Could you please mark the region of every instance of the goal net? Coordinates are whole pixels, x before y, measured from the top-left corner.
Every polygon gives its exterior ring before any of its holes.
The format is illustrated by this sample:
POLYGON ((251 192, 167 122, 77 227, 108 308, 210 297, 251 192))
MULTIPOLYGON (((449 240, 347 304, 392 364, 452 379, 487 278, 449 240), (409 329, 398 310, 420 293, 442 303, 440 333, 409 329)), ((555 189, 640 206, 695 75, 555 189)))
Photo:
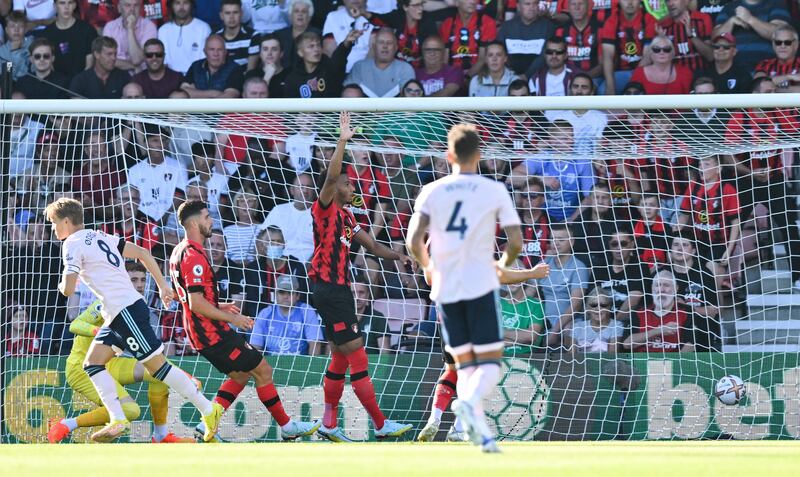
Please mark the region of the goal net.
MULTIPOLYGON (((233 301, 258 323, 246 339, 264 351, 288 415, 308 420, 322 418, 322 381, 329 353, 310 295, 307 273, 313 247, 311 208, 338 136, 338 108, 351 109, 357 134, 348 146, 346 171, 356 192, 351 208, 360 224, 382 244, 402 252, 409 220, 420 187, 450 172, 444 152, 448 127, 458 123, 476 123, 482 138, 481 173, 507 185, 522 220, 524 247, 514 268, 530 268, 543 260, 551 266, 549 278, 502 286, 500 298, 506 345, 502 379, 484 407, 500 439, 539 440, 797 438, 800 433, 800 297, 794 285, 800 277, 800 240, 797 227, 797 181, 800 120, 797 97, 774 95, 738 97, 499 98, 447 100, 271 101, 3 102, 3 185, 1 385, 2 389, 2 442, 45 442, 49 419, 76 416, 97 406, 74 388, 82 359, 73 324, 96 299, 83 284, 69 299, 58 294, 62 249, 42 215, 45 205, 62 196, 83 202, 86 226, 116 234, 149 250, 164 268, 174 245, 184 238, 174 211, 186 199, 207 201, 215 231, 205 244, 223 301, 233 301), (716 381, 730 373, 744 379, 746 392, 737 405, 723 405, 715 396, 716 381)), ((379 403, 388 418, 414 425, 413 435, 427 422, 443 364, 439 326, 422 275, 356 247, 351 252, 353 289, 379 403)), ((132 266, 128 272, 152 309, 152 323, 172 362, 199 379, 211 398, 224 378, 189 346, 180 310, 161 306, 151 276, 132 266)), ((250 385, 224 416, 219 435, 228 441, 268 441, 278 439, 278 429, 250 385)), ((368 416, 347 384, 340 408, 340 424, 354 440, 375 437, 368 416)), ((200 418, 191 405, 172 392, 168 424, 175 434, 189 437, 200 418)), ((128 439, 148 442, 152 431, 146 382, 125 387, 143 410, 128 439)), ((439 438, 443 439, 454 418, 445 411, 439 438)), ((83 443, 91 431, 78 428, 69 439, 83 443)), ((497 251, 504 249, 506 239, 498 229, 497 251)))

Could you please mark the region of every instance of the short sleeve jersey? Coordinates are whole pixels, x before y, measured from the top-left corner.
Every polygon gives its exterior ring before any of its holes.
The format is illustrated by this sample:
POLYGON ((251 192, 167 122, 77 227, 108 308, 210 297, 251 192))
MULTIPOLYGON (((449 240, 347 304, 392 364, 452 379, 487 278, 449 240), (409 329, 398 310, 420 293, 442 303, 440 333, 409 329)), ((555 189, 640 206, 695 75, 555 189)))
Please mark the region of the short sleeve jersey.
POLYGON ((647 331, 672 323, 677 323, 680 331, 675 334, 656 336, 649 338, 646 344, 637 347, 632 351, 639 352, 659 353, 662 352, 679 352, 684 344, 690 343, 686 327, 691 325, 692 321, 689 318, 689 313, 681 309, 673 310, 660 318, 652 309, 647 309, 636 312, 632 321, 632 328, 634 333, 647 331))
POLYGON ((125 244, 119 237, 102 232, 88 229, 83 229, 72 234, 64 242, 62 249, 63 260, 67 273, 76 273, 101 302, 103 306, 102 311, 106 324, 110 323, 122 310, 143 297, 135 290, 125 269, 125 261, 122 254, 125 244))
POLYGON ((430 218, 432 281, 431 299, 441 304, 453 303, 480 297, 499 287, 494 258, 496 228, 498 223, 503 228, 520 224, 520 218, 504 185, 485 177, 473 174, 456 174, 440 179, 423 187, 415 203, 415 213, 422 213, 430 218))
POLYGON ((201 244, 185 239, 173 249, 169 264, 173 287, 177 293, 183 309, 184 326, 193 347, 198 351, 217 344, 222 341, 226 333, 232 333, 230 326, 225 322, 209 319, 197 313, 190 311, 188 297, 190 293, 202 293, 204 298, 214 306, 218 306, 218 289, 212 266, 201 244))
POLYGON ((444 20, 439 31, 440 37, 444 40, 450 55, 450 64, 459 67, 464 70, 468 70, 477 61, 480 47, 484 47, 490 42, 495 40, 497 33, 497 27, 495 21, 487 15, 475 12, 465 25, 458 14, 444 20))
POLYGON ((728 239, 729 227, 732 221, 739 218, 740 211, 738 194, 735 188, 730 184, 719 181, 710 185, 693 184, 687 190, 681 206, 683 212, 691 214, 691 223, 695 230, 699 241, 706 244, 726 244, 728 239))
POLYGON ((353 238, 361 229, 351 210, 341 207, 333 201, 325 207, 318 200, 313 203, 311 211, 313 220, 314 251, 312 256, 309 277, 316 281, 320 281, 332 284, 343 285, 350 285, 350 250, 353 238))

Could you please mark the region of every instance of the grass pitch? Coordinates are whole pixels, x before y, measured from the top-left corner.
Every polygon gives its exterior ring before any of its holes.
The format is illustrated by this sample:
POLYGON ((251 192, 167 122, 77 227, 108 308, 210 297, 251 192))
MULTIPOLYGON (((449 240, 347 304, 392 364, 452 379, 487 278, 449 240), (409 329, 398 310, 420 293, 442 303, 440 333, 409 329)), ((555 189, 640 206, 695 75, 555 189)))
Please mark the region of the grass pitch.
POLYGON ((800 442, 694 442, 502 443, 502 455, 482 455, 476 447, 466 444, 361 443, 357 444, 295 443, 192 445, 109 444, 105 445, 0 445, 0 474, 11 477, 44 476, 62 477, 81 476, 135 477, 178 476, 250 477, 316 476, 377 477, 392 475, 407 477, 479 476, 494 477, 524 476, 637 477, 672 476, 751 476, 786 477, 800 475, 800 442))

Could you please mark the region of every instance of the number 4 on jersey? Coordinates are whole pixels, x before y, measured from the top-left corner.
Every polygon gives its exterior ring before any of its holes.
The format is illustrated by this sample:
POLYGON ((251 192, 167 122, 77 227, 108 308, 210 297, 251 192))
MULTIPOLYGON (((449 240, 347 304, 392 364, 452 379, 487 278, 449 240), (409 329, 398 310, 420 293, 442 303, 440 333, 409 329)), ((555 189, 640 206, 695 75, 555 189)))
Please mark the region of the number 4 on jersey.
POLYGON ((462 201, 456 201, 452 214, 446 228, 447 232, 459 232, 459 239, 463 240, 468 227, 466 221, 464 217, 459 217, 460 210, 462 206, 462 201))

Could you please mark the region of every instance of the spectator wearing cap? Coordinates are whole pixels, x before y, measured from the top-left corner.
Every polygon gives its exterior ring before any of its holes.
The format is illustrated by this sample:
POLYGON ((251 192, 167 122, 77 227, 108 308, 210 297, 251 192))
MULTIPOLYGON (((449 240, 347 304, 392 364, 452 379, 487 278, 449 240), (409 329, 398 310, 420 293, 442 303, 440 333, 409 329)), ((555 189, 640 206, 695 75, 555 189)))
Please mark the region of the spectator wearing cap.
POLYGON ((365 58, 356 62, 346 79, 345 84, 357 83, 368 97, 394 97, 399 95, 401 87, 409 80, 415 78, 414 70, 408 63, 396 57, 398 47, 397 38, 391 29, 380 29, 375 36, 374 42, 375 46, 375 55, 371 58, 365 58))
POLYGON ((18 80, 24 76, 29 72, 29 48, 33 40, 31 36, 26 36, 27 19, 24 13, 19 11, 11 11, 5 19, 6 23, 5 28, 6 41, 0 47, 0 59, 4 62, 12 62, 13 67, 12 74, 13 80, 18 80))
POLYGON ((119 69, 127 71, 138 71, 144 62, 145 58, 143 50, 143 46, 146 41, 157 36, 157 27, 152 21, 141 16, 142 6, 142 0, 119 0, 117 7, 120 15, 119 17, 107 23, 103 29, 103 36, 114 38, 118 46, 117 58, 115 66, 119 69))
POLYGON ((21 92, 29 99, 67 99, 67 77, 54 70, 54 48, 51 42, 44 38, 38 38, 31 43, 29 48, 32 73, 21 78, 15 84, 17 90, 21 92))
MULTIPOLYGON (((98 36, 97 31, 90 25, 76 16, 77 5, 75 1, 68 0, 66 1, 55 1, 56 15, 55 22, 44 29, 39 36, 48 39, 54 47, 55 60, 54 65, 56 71, 65 75, 68 83, 75 75, 92 66, 91 42, 98 36)), ((86 12, 82 9, 81 14, 86 12)))
POLYGON ((210 35, 206 41, 204 50, 207 58, 195 61, 188 70, 184 81, 181 85, 181 89, 188 94, 190 98, 238 98, 241 94, 243 83, 243 69, 227 56, 224 39, 218 35, 210 35))
POLYGON ((307 30, 318 33, 322 33, 319 29, 310 25, 310 23, 315 11, 314 4, 311 0, 289 0, 287 4, 288 6, 290 25, 282 29, 275 31, 274 34, 282 46, 284 54, 281 60, 283 68, 288 68, 298 61, 295 49, 295 39, 307 30))
POLYGON ((146 157, 131 167, 128 172, 128 181, 130 185, 137 188, 141 193, 141 202, 139 206, 139 210, 155 221, 161 221, 173 205, 173 200, 176 190, 183 190, 188 180, 188 175, 186 170, 180 162, 166 154, 168 139, 165 132, 161 126, 145 125, 146 157))
POLYGON ((644 87, 646 94, 651 95, 686 94, 690 92, 692 77, 692 71, 681 62, 676 60, 676 48, 667 36, 659 35, 654 38, 649 47, 651 63, 645 66, 638 66, 631 76, 631 81, 641 83, 644 87))
POLYGON ((141 86, 145 97, 150 98, 169 98, 172 93, 180 88, 183 81, 183 75, 167 67, 165 63, 165 50, 164 45, 157 37, 146 41, 143 48, 146 68, 132 77, 131 81, 141 86))
POLYGON ((732 33, 736 38, 739 59, 745 71, 752 71, 759 61, 769 58, 772 54, 772 49, 770 44, 775 29, 781 26, 787 26, 791 21, 791 17, 788 11, 784 0, 735 0, 726 4, 716 18, 716 25, 714 29, 714 35, 725 33, 732 33))
POLYGON ((95 39, 92 43, 92 53, 94 60, 93 68, 81 72, 72 79, 70 86, 74 98, 103 99, 121 99, 122 89, 130 80, 130 74, 115 67, 117 55, 117 42, 112 38, 102 36, 95 39))
POLYGON ((194 0, 171 0, 170 5, 172 21, 164 24, 158 30, 158 39, 163 42, 166 52, 166 63, 169 68, 185 75, 194 62, 204 59, 207 54, 203 48, 207 39, 211 33, 211 29, 207 23, 193 16, 194 0))
POLYGON ((416 78, 421 84, 424 90, 424 96, 441 97, 456 96, 464 85, 464 75, 461 69, 447 64, 445 44, 436 34, 423 39, 422 48, 422 57, 421 66, 416 69, 415 74, 416 78))
POLYGON ((737 54, 736 39, 732 33, 726 32, 715 36, 712 43, 713 53, 713 64, 704 71, 698 75, 712 79, 716 92, 723 94, 744 94, 750 92, 751 77, 749 71, 742 68, 735 59, 737 54))
POLYGON ((567 96, 569 89, 569 85, 575 72, 571 67, 567 65, 567 46, 564 38, 550 38, 545 44, 544 54, 545 56, 545 65, 541 67, 537 67, 536 61, 528 70, 526 75, 529 79, 529 87, 531 95, 540 96, 567 96))
POLYGON ((497 40, 503 43, 507 50, 509 57, 509 66, 517 75, 523 75, 529 67, 537 61, 541 63, 543 59, 544 47, 546 40, 552 37, 555 31, 555 24, 540 8, 540 0, 520 0, 517 4, 517 11, 515 16, 502 24, 498 31, 497 40))
POLYGON ((278 277, 275 286, 275 302, 262 310, 257 314, 249 343, 260 350, 272 355, 309 355, 314 356, 322 354, 324 339, 320 317, 314 308, 300 300, 299 286, 296 278, 286 275, 278 277))
POLYGON ((798 51, 798 32, 790 26, 781 26, 776 28, 772 36, 772 44, 775 57, 763 60, 756 66, 754 77, 770 77, 780 92, 800 92, 800 59, 797 55, 798 51))

